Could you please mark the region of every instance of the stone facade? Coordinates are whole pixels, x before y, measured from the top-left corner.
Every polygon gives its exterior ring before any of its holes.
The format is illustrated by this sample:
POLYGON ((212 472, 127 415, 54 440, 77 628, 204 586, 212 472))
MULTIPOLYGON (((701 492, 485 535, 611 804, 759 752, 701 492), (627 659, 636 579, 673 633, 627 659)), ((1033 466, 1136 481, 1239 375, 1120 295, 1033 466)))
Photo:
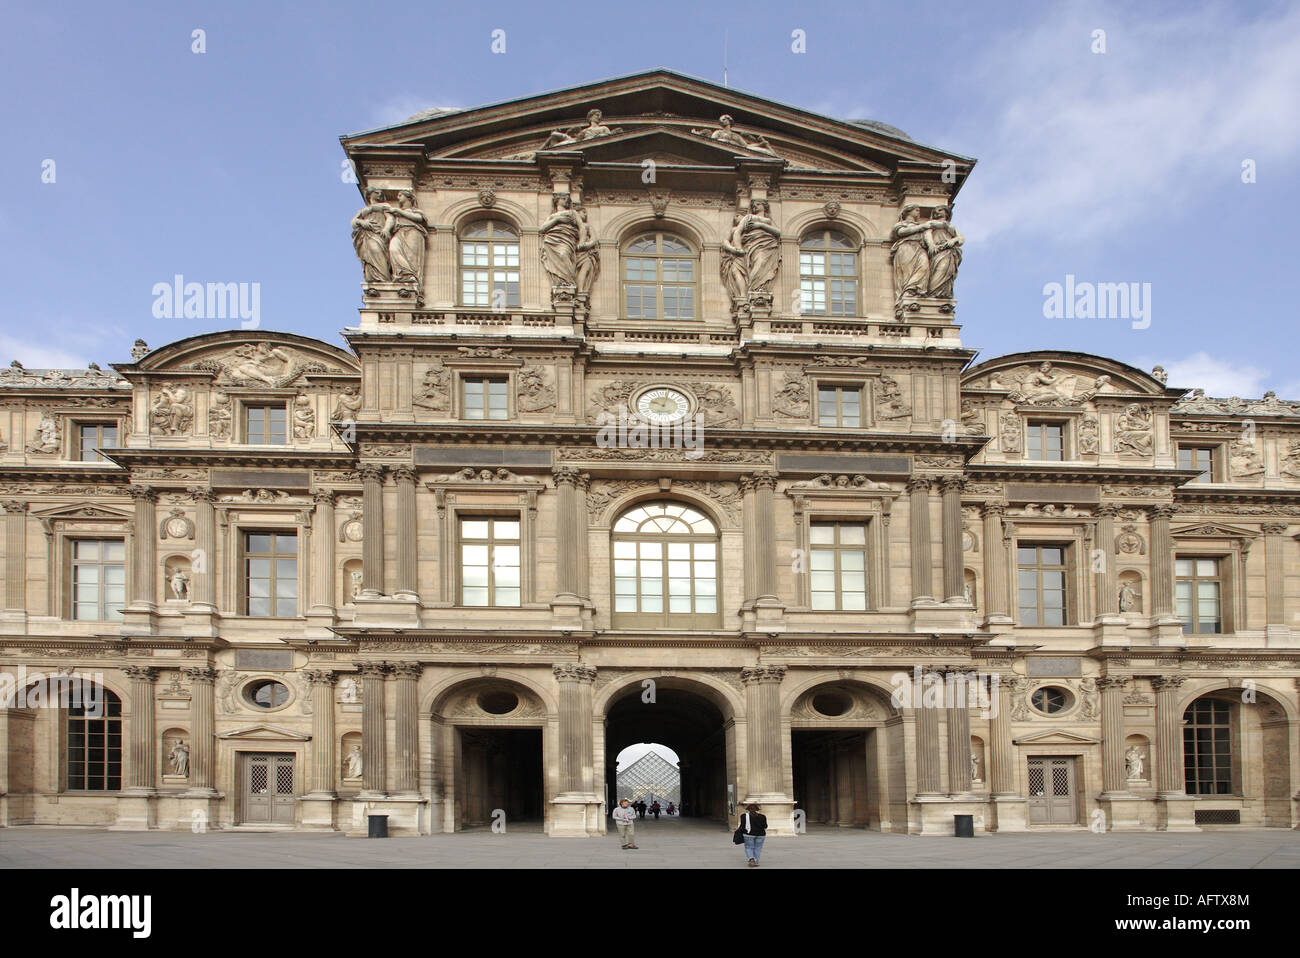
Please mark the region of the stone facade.
POLYGON ((915 834, 952 834, 956 814, 987 830, 1075 827, 1179 830, 1224 823, 1295 826, 1300 670, 1300 403, 1205 398, 1112 359, 1057 350, 982 361, 961 342, 953 295, 962 242, 948 212, 974 161, 917 144, 892 127, 834 120, 661 71, 464 112, 436 112, 343 140, 365 198, 351 228, 362 274, 360 320, 342 333, 351 351, 287 333, 241 331, 193 336, 102 369, 0 371, 0 502, 4 506, 0 824, 93 824, 121 828, 364 828, 365 814, 388 814, 394 832, 425 833, 535 819, 554 837, 603 834, 618 751, 635 742, 663 742, 681 755, 684 814, 725 819, 739 801, 760 801, 776 834, 816 821, 915 834), (99 715, 49 695, 52 684, 84 679, 105 692, 99 715), (646 446, 635 430, 649 421, 683 442, 646 446))

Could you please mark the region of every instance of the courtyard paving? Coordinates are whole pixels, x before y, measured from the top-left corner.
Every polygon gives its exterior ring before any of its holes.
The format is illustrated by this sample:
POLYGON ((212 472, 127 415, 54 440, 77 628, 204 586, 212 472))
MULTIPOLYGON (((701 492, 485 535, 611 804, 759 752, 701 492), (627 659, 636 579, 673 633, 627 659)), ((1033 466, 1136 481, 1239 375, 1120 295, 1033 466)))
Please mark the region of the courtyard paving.
MULTIPOLYGON (((638 850, 623 851, 614 832, 598 839, 549 839, 537 827, 518 826, 501 835, 487 830, 380 840, 312 833, 221 831, 200 834, 184 831, 118 832, 96 829, 21 826, 0 829, 0 868, 484 868, 618 868, 629 869, 744 868, 742 849, 731 844, 729 831, 720 825, 673 818, 638 823, 638 850)), ((926 838, 814 826, 802 837, 768 839, 761 866, 770 869, 829 868, 1300 868, 1300 833, 1283 829, 1227 830, 1180 834, 1152 833, 1096 834, 1080 831, 980 836, 974 839, 926 838)))

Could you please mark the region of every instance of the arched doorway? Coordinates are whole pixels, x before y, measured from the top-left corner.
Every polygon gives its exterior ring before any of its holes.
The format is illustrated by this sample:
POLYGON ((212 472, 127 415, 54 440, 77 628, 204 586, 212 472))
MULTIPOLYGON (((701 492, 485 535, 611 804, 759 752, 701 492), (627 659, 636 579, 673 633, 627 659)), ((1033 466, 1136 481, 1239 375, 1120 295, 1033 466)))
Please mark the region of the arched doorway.
POLYGON ((888 756, 891 752, 890 737, 901 738, 902 721, 881 694, 864 685, 847 680, 820 683, 798 694, 790 710, 792 787, 796 813, 802 810, 805 824, 888 830, 891 819, 888 756))
POLYGON ((683 818, 728 822, 731 806, 740 791, 735 756, 736 731, 732 704, 717 690, 689 680, 670 677, 646 677, 625 684, 605 700, 604 715, 605 796, 607 810, 614 808, 621 797, 617 790, 617 758, 626 747, 642 744, 665 746, 678 756, 680 807, 683 818))

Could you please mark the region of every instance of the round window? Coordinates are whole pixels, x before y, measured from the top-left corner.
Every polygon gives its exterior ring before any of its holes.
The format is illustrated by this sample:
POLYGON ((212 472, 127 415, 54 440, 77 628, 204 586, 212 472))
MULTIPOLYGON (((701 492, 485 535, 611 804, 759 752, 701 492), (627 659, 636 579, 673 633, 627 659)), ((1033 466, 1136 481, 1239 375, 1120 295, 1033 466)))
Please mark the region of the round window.
POLYGON ((504 690, 491 690, 483 692, 478 696, 477 703, 482 710, 491 714, 505 714, 514 710, 519 704, 518 696, 512 692, 504 690))
POLYGON ((1033 691, 1031 701, 1035 709, 1045 714, 1056 714, 1068 708, 1072 701, 1072 697, 1069 691, 1063 688, 1054 686, 1045 686, 1033 691))
POLYGON ((833 717, 842 715, 848 712, 852 706, 852 699, 846 694, 839 691, 827 691, 816 694, 812 701, 813 708, 818 712, 824 715, 833 717))
POLYGON ((283 683, 272 680, 263 680, 251 683, 245 687, 244 696, 248 703, 258 708, 265 709, 273 709, 281 707, 289 701, 290 695, 288 687, 283 683))

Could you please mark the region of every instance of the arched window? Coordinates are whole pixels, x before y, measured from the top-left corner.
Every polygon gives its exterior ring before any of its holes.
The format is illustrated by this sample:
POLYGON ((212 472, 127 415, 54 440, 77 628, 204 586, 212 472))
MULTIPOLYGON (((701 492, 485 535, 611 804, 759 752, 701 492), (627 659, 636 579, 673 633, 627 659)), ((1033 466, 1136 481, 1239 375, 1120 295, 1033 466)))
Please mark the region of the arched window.
POLYGON ((118 791, 122 788, 122 720, 121 702, 117 695, 99 686, 97 698, 72 694, 67 711, 66 743, 67 773, 67 790, 118 791))
POLYGON ((638 628, 681 628, 716 627, 718 623, 718 532, 713 522, 699 511, 678 502, 657 502, 638 505, 624 513, 613 525, 614 588, 613 611, 615 626, 638 628))
POLYGON ((625 317, 632 319, 694 320, 696 313, 696 262, 694 250, 683 240, 669 233, 657 232, 638 236, 627 245, 623 259, 625 317))
POLYGON ((1233 756, 1233 704, 1226 700, 1207 696, 1195 700, 1185 711, 1183 724, 1185 789, 1188 795, 1234 795, 1233 756))
POLYGON ((519 239, 517 231, 510 224, 497 220, 481 220, 468 224, 461 232, 460 253, 461 305, 473 307, 520 307, 519 239))
POLYGON ((857 244, 842 232, 826 229, 819 229, 805 235, 800 244, 800 284, 802 313, 811 315, 858 316, 857 244))

